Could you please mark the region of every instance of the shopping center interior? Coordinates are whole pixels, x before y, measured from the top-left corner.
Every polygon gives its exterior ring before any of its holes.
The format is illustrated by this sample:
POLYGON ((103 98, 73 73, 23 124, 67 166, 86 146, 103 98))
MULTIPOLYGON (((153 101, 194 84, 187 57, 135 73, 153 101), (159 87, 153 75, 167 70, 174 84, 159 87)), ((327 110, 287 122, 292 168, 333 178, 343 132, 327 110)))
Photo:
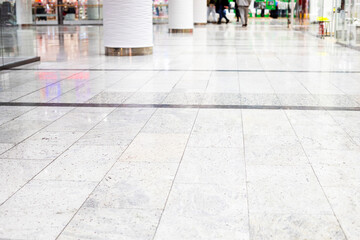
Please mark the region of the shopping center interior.
MULTIPOLYGON (((290 1, 286 8, 293 10, 271 18, 274 10, 266 1, 264 11, 256 10, 257 3, 250 3, 248 27, 237 21, 233 9, 228 10, 229 23, 213 24, 208 18, 206 1, 199 0, 139 1, 135 11, 128 11, 135 7, 127 1, 109 0, 103 2, 74 1, 75 15, 58 23, 57 14, 49 16, 33 16, 34 7, 44 2, 16 1, 17 21, 14 25, 2 20, 1 31, 0 112, 0 239, 43 239, 206 240, 358 240, 360 235, 360 51, 351 31, 357 31, 359 1, 344 1, 334 16, 312 16, 312 10, 299 10, 301 6, 310 6, 313 1, 290 1), (334 23, 338 13, 351 15, 353 19, 334 23), (80 5, 85 7, 92 17, 81 17, 80 5)), ((55 7, 57 11, 66 11, 65 4, 55 7)))

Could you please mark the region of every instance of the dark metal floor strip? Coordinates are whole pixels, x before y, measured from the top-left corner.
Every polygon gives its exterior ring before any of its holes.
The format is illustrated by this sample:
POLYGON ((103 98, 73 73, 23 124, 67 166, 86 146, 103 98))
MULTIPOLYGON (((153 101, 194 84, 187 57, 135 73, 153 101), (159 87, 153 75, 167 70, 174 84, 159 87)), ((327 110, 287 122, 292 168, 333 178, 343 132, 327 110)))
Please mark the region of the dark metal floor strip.
POLYGON ((207 70, 208 69, 197 69, 199 70, 193 69, 195 70, 187 69, 109 69, 105 68, 81 69, 49 69, 45 68, 33 69, 21 68, 17 68, 15 69, 10 69, 13 71, 85 71, 83 72, 92 71, 94 72, 99 71, 131 71, 131 72, 135 71, 139 71, 164 72, 217 72, 252 72, 250 73, 257 72, 262 72, 287 73, 360 73, 360 69, 359 71, 349 71, 333 70, 335 71, 327 70, 258 70, 254 69, 250 70, 235 70, 219 69, 215 70, 211 69, 207 70))
POLYGON ((299 106, 263 105, 199 105, 177 104, 127 104, 105 103, 47 103, 25 102, 1 102, 0 106, 21 106, 44 107, 73 107, 96 108, 104 108, 108 107, 113 108, 169 108, 176 109, 185 108, 208 109, 248 109, 271 110, 316 110, 339 111, 360 111, 360 107, 343 107, 315 106, 299 106))

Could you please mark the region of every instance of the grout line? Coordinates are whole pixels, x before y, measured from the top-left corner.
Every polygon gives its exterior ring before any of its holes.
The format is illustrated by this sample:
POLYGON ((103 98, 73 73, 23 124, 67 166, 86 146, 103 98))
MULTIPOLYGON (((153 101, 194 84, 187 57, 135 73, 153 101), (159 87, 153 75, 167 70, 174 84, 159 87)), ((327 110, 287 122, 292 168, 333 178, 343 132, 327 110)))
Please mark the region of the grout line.
MULTIPOLYGON (((143 88, 155 78, 155 74, 156 75, 160 72, 157 72, 152 76, 141 86, 137 88, 137 90, 130 94, 129 95, 129 96, 121 103, 126 104, 126 102, 130 100, 133 97, 137 95, 135 94, 147 93, 151 94, 154 93, 158 93, 156 92, 141 92, 140 90, 143 88)), ((170 93, 170 91, 169 91, 165 98, 160 102, 166 101, 165 100, 170 93)), ((135 72, 137 72, 136 70, 135 72)))
POLYGON ((173 91, 176 87, 181 81, 185 75, 187 73, 185 72, 184 72, 179 79, 173 86, 170 91, 167 92, 166 97, 165 96, 161 102, 162 103, 164 103, 168 97, 169 97, 172 92, 173 94, 173 91))
POLYGON ((245 179, 246 197, 247 202, 248 218, 248 223, 249 239, 252 239, 251 234, 250 214, 249 196, 248 185, 248 179, 246 158, 246 154, 245 147, 246 149, 245 140, 244 124, 243 111, 241 111, 241 120, 242 128, 243 146, 243 156, 244 164, 245 170, 244 168, 245 175, 245 179))
MULTIPOLYGON (((65 78, 59 80, 50 84, 37 89, 33 91, 29 92, 26 94, 20 97, 16 98, 10 101, 13 102, 24 97, 28 96, 41 90, 41 89, 45 89, 52 86, 57 84, 72 77, 77 75, 81 73, 82 72, 78 72, 74 71, 75 72, 77 73, 72 74, 69 76, 65 78)), ((15 87, 19 87, 28 83, 23 83, 25 84, 21 84, 15 87)), ((12 88, 8 90, 12 91, 11 90, 12 88)))
MULTIPOLYGON (((314 169, 306 152, 291 122, 286 111, 284 110, 290 110, 288 109, 282 109, 296 137, 300 144, 303 151, 314 174, 321 188, 323 193, 326 198, 329 205, 340 227, 346 239, 348 239, 334 211, 326 194, 314 169)), ((313 95, 299 80, 295 77, 296 80, 312 95, 313 95)), ((273 89, 275 92, 275 90, 271 82, 269 80, 270 85, 273 89)), ((305 109, 308 110, 310 109, 305 109)), ((268 79, 268 76, 267 77, 268 79)))
MULTIPOLYGON (((319 180, 312 165, 304 148, 290 120, 286 111, 285 110, 287 109, 283 109, 283 111, 294 133, 301 146, 303 151, 307 158, 309 164, 320 186, 322 190, 322 191, 326 198, 330 206, 331 206, 323 188, 321 185, 319 180)), ((298 78, 295 76, 294 75, 294 79, 309 92, 312 97, 314 95, 304 86, 302 82, 300 82, 298 78)), ((345 236, 346 237, 345 233, 342 228, 332 208, 332 206, 331 209, 337 220, 341 229, 345 236)), ((268 80, 273 90, 275 91, 273 85, 270 80, 268 80)), ((267 75, 266 72, 265 75, 267 75)), ((267 77, 268 79, 268 76, 267 77)), ((278 98, 278 95, 277 96, 278 98)))
POLYGON ((356 142, 358 141, 354 140, 354 137, 357 137, 350 134, 352 133, 349 133, 347 129, 343 127, 343 125, 337 120, 336 119, 331 113, 332 112, 327 111, 327 112, 329 115, 336 123, 346 134, 352 142, 356 145, 360 147, 360 144, 356 142))
MULTIPOLYGON (((129 94, 130 95, 126 97, 125 100, 122 101, 123 105, 125 103, 133 97, 146 85, 153 80, 154 76, 159 73, 157 72, 152 76, 141 86, 137 88, 137 90, 129 94)), ((136 72, 138 71, 134 71, 134 73, 136 72)))
POLYGON ((167 206, 169 198, 175 182, 177 176, 183 159, 188 145, 190 139, 195 125, 199 114, 200 109, 198 109, 191 129, 183 152, 177 168, 168 194, 163 208, 157 225, 153 236, 152 239, 153 240, 155 239, 159 226, 160 226, 163 215, 164 212, 167 206))
MULTIPOLYGON (((19 191, 24 187, 38 175, 46 168, 57 159, 65 152, 75 143, 81 138, 81 137, 72 144, 57 157, 51 161, 42 169, 24 184, 16 191, 12 194, 4 201, 1 204, 0 202, 0 206, 1 206, 7 202, 10 199, 19 191)), ((33 136, 39 133, 46 128, 54 123, 58 121, 68 114, 76 109, 75 107, 57 119, 48 124, 31 135, 27 137, 21 141, 17 143, 12 147, 6 151, 0 154, 2 155, 11 150, 17 146, 24 142, 33 136)))
MULTIPOLYGON (((104 87, 104 89, 84 102, 85 103, 91 103, 90 101, 96 97, 100 95, 105 92, 107 91, 105 90, 111 89, 111 87, 117 84, 127 77, 134 73, 133 72, 129 72, 124 76, 122 77, 117 81, 113 83, 108 86, 104 87)), ((60 98, 71 91, 75 90, 79 90, 80 89, 90 82, 91 85, 91 81, 98 79, 96 78, 104 77, 104 75, 99 75, 99 76, 93 79, 87 81, 77 87, 70 90, 55 98, 49 101, 50 102, 54 101, 55 99, 60 98)), ((125 92, 121 92, 119 93, 123 93, 125 92)))
POLYGON ((15 116, 8 120, 0 124, 0 127, 6 124, 7 123, 8 123, 17 119, 33 110, 37 109, 39 107, 33 106, 33 108, 31 108, 28 110, 23 112, 16 116, 15 116))
MULTIPOLYGON (((52 101, 55 101, 57 99, 58 99, 75 90, 75 91, 79 90, 88 84, 91 84, 94 80, 94 83, 96 79, 101 77, 103 75, 99 75, 92 78, 90 77, 85 81, 74 87, 64 92, 62 92, 62 94, 55 97, 47 101, 46 103, 57 103, 52 101)), ((102 92, 106 90, 108 88, 105 88, 102 92)), ((85 101, 85 102, 90 100, 89 99, 85 101)), ((79 74, 81 73, 80 71, 79 74)))
POLYGON ((321 190, 325 197, 334 216, 341 230, 344 235, 346 240, 348 239, 342 226, 340 222, 326 193, 317 175, 315 170, 303 145, 292 123, 291 122, 289 117, 286 111, 283 111, 296 137, 299 142, 304 153, 308 161, 309 166, 311 167, 312 171, 315 176, 318 183, 321 189, 321 190))
MULTIPOLYGON (((242 135, 243 141, 242 148, 243 154, 244 168, 245 180, 246 198, 247 209, 248 223, 248 230, 249 240, 251 240, 252 239, 251 234, 250 212, 249 198, 248 183, 247 165, 246 160, 245 141, 244 122, 243 114, 243 110, 241 110, 241 121, 242 135)), ((241 84, 240 73, 238 73, 238 79, 239 91, 241 94, 241 84)))
MULTIPOLYGON (((279 95, 275 89, 272 83, 271 82, 269 77, 268 74, 267 75, 265 71, 264 74, 266 78, 266 79, 270 86, 273 91, 273 93, 276 97, 276 98, 281 105, 281 103, 283 101, 280 100, 279 95)), ((256 56, 259 62, 262 67, 263 68, 264 68, 264 64, 261 61, 261 60, 257 54, 256 56)))
POLYGON ((212 76, 214 75, 213 71, 211 71, 209 76, 205 87, 203 91, 202 92, 203 96, 201 97, 201 101, 200 101, 202 105, 205 101, 206 100, 206 96, 207 92, 212 76))
MULTIPOLYGON (((88 196, 74 214, 61 231, 57 236, 55 239, 58 239, 66 228, 78 213, 83 206, 90 197, 98 187, 104 180, 108 174, 119 161, 119 160, 121 157, 127 150, 131 145, 136 138, 141 132, 153 116, 155 115, 156 111, 157 110, 155 110, 141 128, 136 135, 128 145, 122 152, 118 158, 117 159, 112 165, 109 169, 104 175, 103 177, 97 184, 94 188, 89 194, 88 196)), ((108 114, 104 119, 118 109, 119 108, 116 108, 108 114)), ((92 128, 91 130, 95 128, 95 127, 99 124, 104 120, 101 120, 97 125, 92 128)))
MULTIPOLYGON (((294 75, 294 78, 304 87, 317 102, 320 103, 320 100, 318 98, 319 96, 324 95, 332 95, 330 94, 317 94, 310 91, 303 82, 301 82, 297 75, 294 75)), ((334 87, 343 93, 343 95, 339 95, 339 96, 343 96, 348 98, 348 99, 353 101, 354 102, 358 104, 360 104, 360 103, 351 97, 351 95, 345 92, 337 86, 331 81, 330 80, 330 85, 334 87)), ((336 93, 335 95, 337 95, 336 93)))

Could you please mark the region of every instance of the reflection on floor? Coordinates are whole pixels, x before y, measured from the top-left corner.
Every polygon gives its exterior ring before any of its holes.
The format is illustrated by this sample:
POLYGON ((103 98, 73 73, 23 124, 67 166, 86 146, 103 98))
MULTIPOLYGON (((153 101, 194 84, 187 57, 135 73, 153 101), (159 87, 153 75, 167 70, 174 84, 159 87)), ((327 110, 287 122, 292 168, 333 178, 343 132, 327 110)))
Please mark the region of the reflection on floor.
POLYGON ((0 239, 197 239, 337 239, 358 240, 360 230, 360 53, 300 32, 288 31, 283 24, 252 24, 246 29, 233 25, 197 27, 192 34, 167 34, 166 25, 155 26, 155 46, 153 56, 124 58, 104 57, 101 38, 102 28, 97 26, 57 27, 38 27, 33 29, 42 62, 0 73, 0 239), (70 103, 65 107, 59 107, 59 103, 70 103), (115 107, 111 104, 132 104, 115 107))

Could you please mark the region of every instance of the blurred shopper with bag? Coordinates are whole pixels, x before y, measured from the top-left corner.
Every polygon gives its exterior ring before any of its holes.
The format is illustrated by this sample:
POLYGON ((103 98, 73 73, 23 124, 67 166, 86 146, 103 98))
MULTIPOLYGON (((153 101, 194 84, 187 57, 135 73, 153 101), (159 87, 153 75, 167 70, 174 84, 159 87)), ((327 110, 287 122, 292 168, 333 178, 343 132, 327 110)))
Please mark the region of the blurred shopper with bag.
POLYGON ((208 12, 207 17, 207 21, 210 22, 216 22, 216 13, 215 0, 207 0, 208 12), (212 21, 210 21, 210 14, 212 17, 212 21))

